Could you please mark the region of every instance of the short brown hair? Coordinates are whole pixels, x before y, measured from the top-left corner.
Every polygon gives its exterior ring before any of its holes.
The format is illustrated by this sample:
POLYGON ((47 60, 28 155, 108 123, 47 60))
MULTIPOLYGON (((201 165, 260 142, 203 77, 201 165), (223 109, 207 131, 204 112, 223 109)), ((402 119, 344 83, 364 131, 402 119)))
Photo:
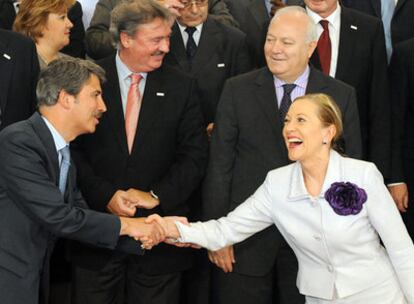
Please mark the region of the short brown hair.
POLYGON ((46 25, 48 17, 50 13, 60 13, 65 12, 74 5, 76 0, 22 0, 20 4, 18 12, 13 26, 13 30, 21 33, 33 39, 36 42, 37 37, 42 37, 42 28, 46 25))
POLYGON ((342 140, 343 129, 342 116, 341 111, 336 103, 333 98, 326 94, 320 93, 313 94, 307 94, 302 96, 295 99, 295 101, 302 100, 307 100, 313 102, 317 106, 318 110, 318 115, 322 125, 326 127, 332 125, 336 128, 336 133, 331 143, 331 147, 339 152, 343 153, 342 140))

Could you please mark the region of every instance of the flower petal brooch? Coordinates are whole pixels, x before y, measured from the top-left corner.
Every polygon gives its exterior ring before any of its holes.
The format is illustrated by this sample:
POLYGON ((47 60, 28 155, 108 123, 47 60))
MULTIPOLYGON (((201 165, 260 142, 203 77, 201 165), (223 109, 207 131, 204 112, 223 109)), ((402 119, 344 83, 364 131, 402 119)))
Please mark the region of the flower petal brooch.
POLYGON ((355 215, 359 213, 362 209, 363 205, 367 199, 367 195, 364 189, 358 187, 357 185, 350 182, 334 182, 331 186, 325 193, 324 197, 328 201, 330 205, 333 209, 336 214, 341 215, 355 215))

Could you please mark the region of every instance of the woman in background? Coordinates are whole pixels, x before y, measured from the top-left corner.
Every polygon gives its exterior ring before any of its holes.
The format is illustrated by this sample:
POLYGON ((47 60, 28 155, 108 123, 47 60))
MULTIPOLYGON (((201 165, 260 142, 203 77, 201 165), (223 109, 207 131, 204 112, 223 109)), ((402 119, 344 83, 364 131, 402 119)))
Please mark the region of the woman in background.
POLYGON ((13 30, 21 33, 33 39, 35 43, 39 60, 40 68, 43 69, 53 60, 67 56, 59 52, 62 48, 69 44, 69 40, 70 30, 73 26, 67 15, 68 11, 76 1, 74 0, 22 0, 20 4, 18 13, 13 26, 13 30))

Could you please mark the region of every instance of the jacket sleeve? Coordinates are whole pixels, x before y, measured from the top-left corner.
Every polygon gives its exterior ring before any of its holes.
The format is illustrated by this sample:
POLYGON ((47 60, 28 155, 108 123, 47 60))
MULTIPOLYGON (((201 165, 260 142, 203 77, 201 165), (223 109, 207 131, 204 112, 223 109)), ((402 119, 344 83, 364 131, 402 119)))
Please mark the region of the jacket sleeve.
POLYGON ((414 303, 414 246, 400 215, 398 210, 390 194, 384 184, 382 176, 375 165, 371 164, 365 173, 364 179, 367 186, 366 190, 370 199, 367 205, 369 218, 375 229, 378 233, 386 248, 388 254, 408 303, 414 303))

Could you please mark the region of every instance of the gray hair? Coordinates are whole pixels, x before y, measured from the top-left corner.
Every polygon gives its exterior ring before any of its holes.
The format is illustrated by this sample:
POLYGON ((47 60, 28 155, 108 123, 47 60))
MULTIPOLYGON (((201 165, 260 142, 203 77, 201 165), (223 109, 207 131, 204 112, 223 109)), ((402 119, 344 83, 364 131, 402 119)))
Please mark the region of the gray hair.
POLYGON ((145 24, 150 22, 157 18, 167 21, 167 22, 171 20, 172 16, 169 10, 164 7, 156 1, 152 0, 123 0, 114 8, 111 14, 111 21, 110 30, 115 46, 119 48, 120 42, 120 34, 123 32, 131 37, 136 34, 139 25, 145 24))
POLYGON ((318 40, 317 39, 317 33, 316 26, 314 22, 310 16, 309 16, 304 8, 300 6, 296 6, 292 5, 294 6, 288 6, 277 10, 274 16, 271 21, 272 22, 281 16, 286 14, 290 14, 294 13, 298 14, 302 14, 306 17, 307 21, 307 37, 306 42, 310 42, 318 40))
POLYGON ((38 106, 52 106, 56 104, 58 100, 59 94, 62 90, 73 96, 77 96, 88 81, 92 75, 96 75, 99 79, 101 83, 105 81, 105 74, 104 70, 93 62, 76 58, 68 57, 53 61, 40 73, 36 91, 38 102, 38 106))

